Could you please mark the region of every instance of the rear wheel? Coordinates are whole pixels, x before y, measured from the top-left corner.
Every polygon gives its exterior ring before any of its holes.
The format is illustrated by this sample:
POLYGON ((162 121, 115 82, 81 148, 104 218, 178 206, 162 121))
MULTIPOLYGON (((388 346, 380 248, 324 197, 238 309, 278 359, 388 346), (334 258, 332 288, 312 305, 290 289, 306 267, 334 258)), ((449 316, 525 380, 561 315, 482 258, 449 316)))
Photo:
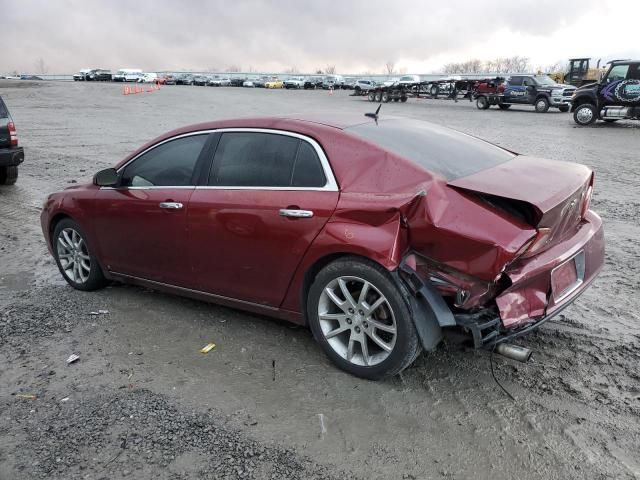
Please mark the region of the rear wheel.
POLYGON ((16 183, 18 176, 18 166, 6 166, 4 167, 0 167, 0 185, 12 185, 16 183))
POLYGON ((56 225, 52 238, 52 245, 55 259, 59 269, 67 283, 79 290, 89 291, 98 289, 103 287, 108 283, 95 256, 92 252, 83 231, 77 223, 69 218, 65 218, 56 225))
POLYGON ((375 102, 381 102, 382 100, 383 93, 381 92, 377 92, 375 95, 375 102))
POLYGON ((586 103, 586 104, 582 104, 577 107, 574 112, 574 120, 578 125, 582 126, 586 126, 592 124, 597 118, 596 106, 586 103))
POLYGON ((487 98, 484 96, 479 96, 476 101, 476 105, 478 109, 484 110, 489 109, 490 105, 487 98))
POLYGON ((420 342, 407 305, 399 289, 382 267, 365 259, 346 257, 330 264, 317 275, 307 297, 307 313, 313 335, 329 358, 340 368, 359 377, 375 380, 399 373, 413 362, 422 350, 420 342))
POLYGON ((404 96, 400 98, 400 101, 404 103, 405 102, 408 100, 408 97, 404 96))
POLYGON ((375 100, 376 95, 375 92, 372 91, 368 93, 368 99, 370 102, 374 102, 375 100))
POLYGON ((381 98, 382 102, 386 103, 390 101, 390 97, 388 93, 386 92, 384 92, 381 98))
POLYGON ((550 104, 547 98, 543 97, 541 97, 536 100, 535 105, 535 111, 539 113, 545 113, 549 110, 550 104))

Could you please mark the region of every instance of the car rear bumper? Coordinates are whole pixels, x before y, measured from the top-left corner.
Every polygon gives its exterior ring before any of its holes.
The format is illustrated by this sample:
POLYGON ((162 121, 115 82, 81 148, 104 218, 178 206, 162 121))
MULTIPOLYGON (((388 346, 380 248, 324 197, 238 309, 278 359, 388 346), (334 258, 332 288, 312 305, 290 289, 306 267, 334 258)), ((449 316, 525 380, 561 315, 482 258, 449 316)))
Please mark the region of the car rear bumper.
POLYGON ((0 167, 11 166, 16 166, 21 164, 24 160, 24 151, 22 147, 6 148, 0 148, 0 167))
POLYGON ((574 234, 540 254, 522 261, 505 270, 504 274, 510 279, 511 285, 494 299, 498 310, 489 308, 474 314, 456 314, 456 323, 473 333, 475 347, 489 346, 523 335, 535 329, 558 314, 577 299, 591 284, 600 272, 604 264, 604 232, 601 218, 594 212, 589 210, 584 221, 574 234), (554 291, 555 286, 552 280, 553 272, 567 265, 576 265, 576 280, 570 283, 559 292, 554 291))

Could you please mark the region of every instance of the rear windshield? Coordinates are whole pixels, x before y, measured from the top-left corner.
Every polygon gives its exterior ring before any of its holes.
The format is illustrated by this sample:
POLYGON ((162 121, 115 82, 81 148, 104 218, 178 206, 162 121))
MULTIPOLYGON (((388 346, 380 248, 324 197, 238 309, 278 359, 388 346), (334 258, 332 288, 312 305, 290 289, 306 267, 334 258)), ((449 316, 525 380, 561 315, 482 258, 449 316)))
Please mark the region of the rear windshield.
POLYGON ((405 158, 433 173, 445 177, 448 181, 468 176, 511 160, 516 155, 489 143, 453 130, 422 121, 406 119, 388 119, 379 121, 378 126, 374 123, 362 124, 346 129, 351 133, 379 146, 387 151, 405 158))
POLYGON ((0 118, 7 118, 8 116, 8 111, 1 97, 0 98, 0 118))

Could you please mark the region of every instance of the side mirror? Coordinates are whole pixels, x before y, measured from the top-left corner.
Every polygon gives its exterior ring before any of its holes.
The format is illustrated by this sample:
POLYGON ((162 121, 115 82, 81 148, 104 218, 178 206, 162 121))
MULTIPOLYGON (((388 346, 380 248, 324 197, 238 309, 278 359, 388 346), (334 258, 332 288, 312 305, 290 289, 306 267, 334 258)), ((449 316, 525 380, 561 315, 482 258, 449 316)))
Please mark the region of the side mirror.
POLYGON ((118 181, 118 174, 114 168, 107 168, 96 173, 93 180, 93 183, 98 186, 103 186, 107 187, 116 185, 118 181))

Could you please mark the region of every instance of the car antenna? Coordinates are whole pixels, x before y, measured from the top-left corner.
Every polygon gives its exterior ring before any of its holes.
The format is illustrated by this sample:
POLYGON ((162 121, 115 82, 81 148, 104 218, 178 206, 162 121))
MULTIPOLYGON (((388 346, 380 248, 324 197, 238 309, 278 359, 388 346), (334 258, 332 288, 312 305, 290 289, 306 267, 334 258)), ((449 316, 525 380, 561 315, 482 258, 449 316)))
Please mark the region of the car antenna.
POLYGON ((374 119, 376 123, 377 126, 378 122, 378 118, 380 109, 381 109, 382 103, 380 103, 378 107, 375 112, 376 113, 365 113, 365 116, 374 119))

